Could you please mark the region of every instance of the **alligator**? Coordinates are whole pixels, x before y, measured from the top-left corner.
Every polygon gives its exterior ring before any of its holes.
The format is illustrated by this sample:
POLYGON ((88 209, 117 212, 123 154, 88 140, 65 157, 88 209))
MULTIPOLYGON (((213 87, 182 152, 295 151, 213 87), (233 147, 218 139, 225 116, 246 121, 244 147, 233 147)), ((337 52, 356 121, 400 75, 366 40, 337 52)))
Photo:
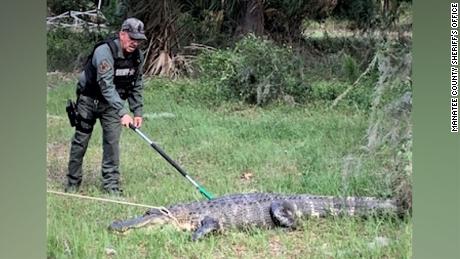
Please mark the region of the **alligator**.
POLYGON ((109 230, 118 233, 124 233, 133 229, 157 226, 165 224, 172 224, 182 230, 193 231, 192 240, 195 241, 213 232, 219 232, 226 229, 233 228, 241 229, 255 227, 267 228, 280 227, 291 229, 296 228, 301 217, 324 217, 328 215, 337 216, 345 215, 352 216, 366 216, 398 213, 399 207, 395 199, 380 199, 372 197, 344 197, 322 196, 303 194, 290 195, 273 193, 248 193, 246 194, 232 194, 205 201, 201 201, 172 205, 168 207, 150 209, 143 215, 126 220, 116 220, 109 226, 109 230))

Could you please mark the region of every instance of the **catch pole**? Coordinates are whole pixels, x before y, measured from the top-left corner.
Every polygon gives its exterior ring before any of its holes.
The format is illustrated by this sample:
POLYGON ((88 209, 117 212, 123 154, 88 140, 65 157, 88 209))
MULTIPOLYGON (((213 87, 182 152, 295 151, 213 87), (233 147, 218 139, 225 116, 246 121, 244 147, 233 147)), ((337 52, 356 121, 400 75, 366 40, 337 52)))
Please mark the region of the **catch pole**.
POLYGON ((133 130, 145 140, 154 149, 167 161, 180 173, 197 188, 200 193, 210 200, 213 199, 212 195, 209 193, 200 185, 188 175, 186 171, 182 168, 172 159, 155 143, 151 140, 143 133, 136 127, 132 124, 130 122, 129 127, 133 130))

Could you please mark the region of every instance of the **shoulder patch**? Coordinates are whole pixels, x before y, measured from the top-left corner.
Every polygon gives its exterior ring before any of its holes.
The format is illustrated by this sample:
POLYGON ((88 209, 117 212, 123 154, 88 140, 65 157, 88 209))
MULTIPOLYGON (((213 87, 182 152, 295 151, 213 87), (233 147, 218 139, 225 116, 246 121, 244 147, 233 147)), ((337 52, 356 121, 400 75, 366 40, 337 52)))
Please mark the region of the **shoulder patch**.
POLYGON ((99 65, 97 70, 99 74, 104 74, 108 72, 108 71, 112 69, 112 67, 108 61, 107 59, 104 59, 99 65))

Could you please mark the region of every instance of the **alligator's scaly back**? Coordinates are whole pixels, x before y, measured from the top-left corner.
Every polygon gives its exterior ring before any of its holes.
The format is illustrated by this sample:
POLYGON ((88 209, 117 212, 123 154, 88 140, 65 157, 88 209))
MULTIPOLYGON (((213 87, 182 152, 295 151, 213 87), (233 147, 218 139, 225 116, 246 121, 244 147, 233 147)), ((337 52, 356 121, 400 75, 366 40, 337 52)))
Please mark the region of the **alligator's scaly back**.
POLYGON ((348 197, 344 198, 328 196, 319 196, 303 194, 299 195, 289 195, 270 193, 250 193, 246 194, 235 194, 224 196, 208 201, 201 201, 169 206, 165 210, 151 209, 141 216, 124 221, 115 221, 108 227, 111 231, 124 232, 130 229, 163 224, 173 224, 182 229, 194 231, 193 238, 195 240, 213 231, 229 228, 264 227, 273 227, 277 226, 291 228, 295 227, 297 219, 301 217, 323 217, 329 215, 335 216, 339 215, 362 216, 385 212, 394 213, 398 209, 394 200, 385 200, 369 197, 348 197))

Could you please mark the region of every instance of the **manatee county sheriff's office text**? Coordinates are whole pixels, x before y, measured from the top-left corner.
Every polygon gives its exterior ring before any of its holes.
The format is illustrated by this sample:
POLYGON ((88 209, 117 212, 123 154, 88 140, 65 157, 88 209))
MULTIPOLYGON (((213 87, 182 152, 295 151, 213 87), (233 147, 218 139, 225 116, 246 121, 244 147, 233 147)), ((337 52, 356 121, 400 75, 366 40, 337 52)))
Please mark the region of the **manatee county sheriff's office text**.
POLYGON ((459 62, 458 57, 458 16, 459 10, 458 3, 451 3, 450 22, 450 58, 451 71, 450 92, 450 114, 451 120, 450 124, 451 128, 451 132, 458 132, 458 66, 459 62))

